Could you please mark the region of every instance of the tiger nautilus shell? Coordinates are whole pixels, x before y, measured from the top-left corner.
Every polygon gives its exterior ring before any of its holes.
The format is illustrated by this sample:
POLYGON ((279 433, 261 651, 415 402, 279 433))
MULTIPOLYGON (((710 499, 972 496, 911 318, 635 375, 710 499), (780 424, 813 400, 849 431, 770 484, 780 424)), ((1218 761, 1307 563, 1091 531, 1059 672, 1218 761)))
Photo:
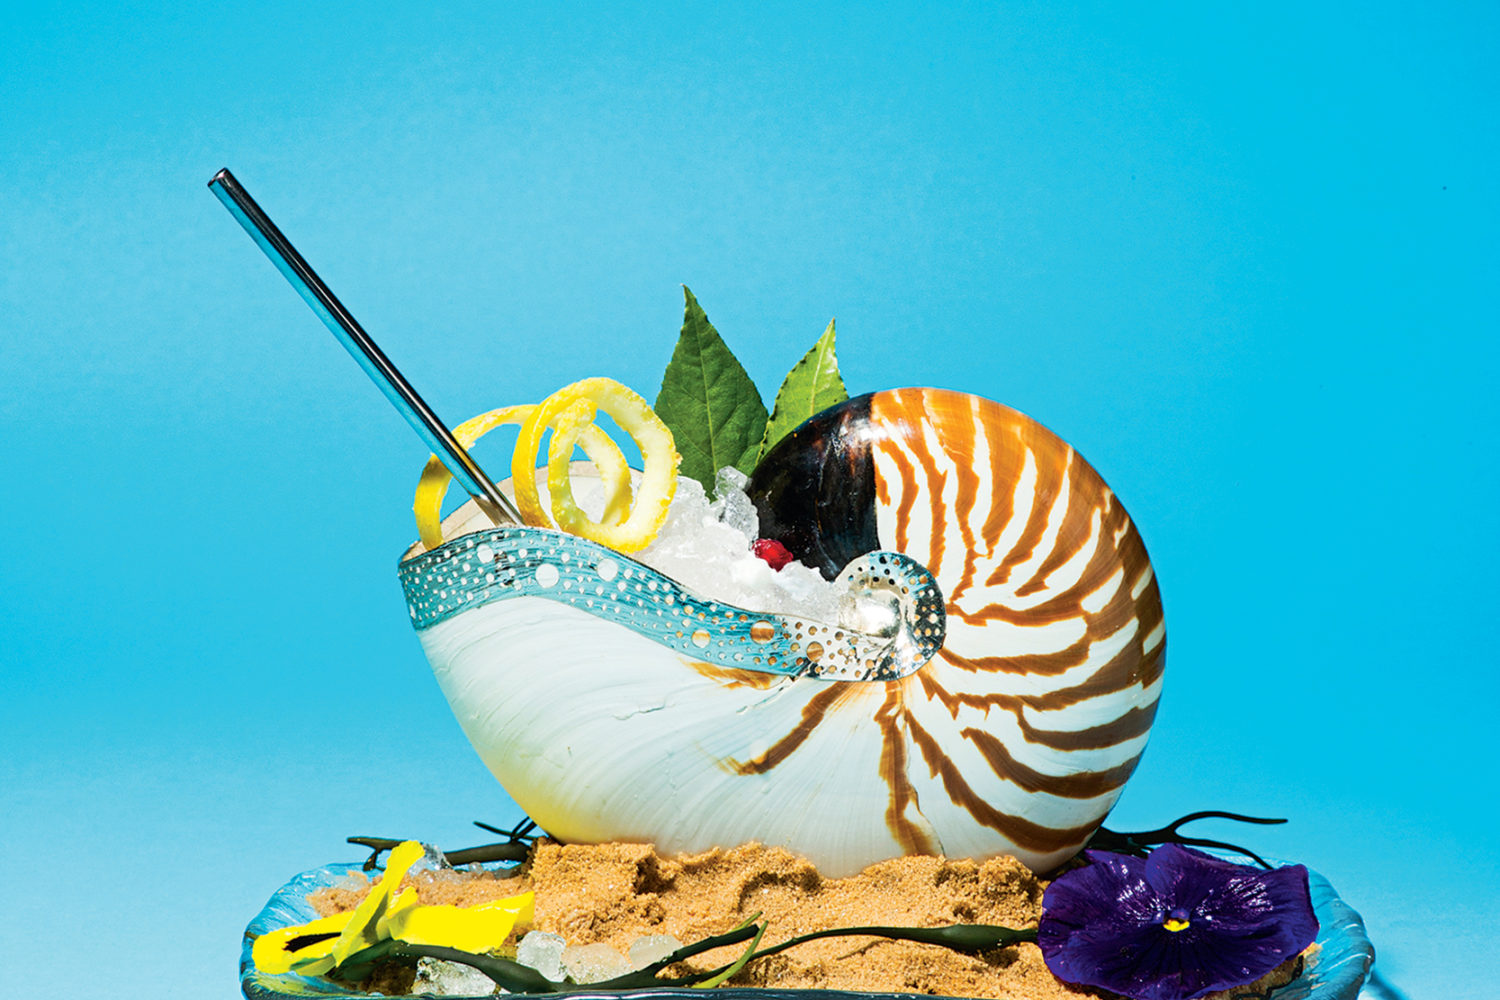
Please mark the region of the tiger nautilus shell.
POLYGON ((464 533, 429 553, 414 546, 399 570, 420 642, 465 734, 514 800, 551 835, 569 842, 641 841, 675 854, 758 840, 806 856, 830 877, 851 874, 876 861, 913 852, 979 858, 1010 853, 1038 872, 1050 871, 1079 850, 1113 806, 1144 748, 1160 693, 1165 634, 1158 588, 1140 536, 1115 496, 1078 453, 1032 419, 984 398, 944 390, 902 389, 855 397, 810 419, 768 453, 747 487, 761 514, 761 531, 848 589, 839 622, 818 621, 720 604, 625 556, 582 539, 546 529, 486 526, 477 512, 462 510, 448 521, 464 533))

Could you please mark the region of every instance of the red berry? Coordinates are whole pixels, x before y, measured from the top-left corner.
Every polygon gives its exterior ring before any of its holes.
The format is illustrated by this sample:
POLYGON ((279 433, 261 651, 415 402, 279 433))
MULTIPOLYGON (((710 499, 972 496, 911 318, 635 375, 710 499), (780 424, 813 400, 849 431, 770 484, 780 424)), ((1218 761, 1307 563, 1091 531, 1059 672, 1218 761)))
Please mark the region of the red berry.
POLYGON ((763 538, 753 541, 752 548, 755 555, 764 561, 775 570, 779 571, 792 561, 793 557, 789 550, 780 542, 774 539, 763 538))

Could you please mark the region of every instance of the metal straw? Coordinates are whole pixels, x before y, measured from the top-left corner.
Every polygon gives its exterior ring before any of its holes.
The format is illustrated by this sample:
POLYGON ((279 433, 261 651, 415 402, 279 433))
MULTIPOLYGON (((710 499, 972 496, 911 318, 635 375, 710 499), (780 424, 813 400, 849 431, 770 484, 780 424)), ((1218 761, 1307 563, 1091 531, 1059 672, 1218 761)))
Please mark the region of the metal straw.
POLYGON ((317 314, 464 489, 495 524, 521 523, 521 516, 512 502, 502 494, 422 399, 226 167, 218 172, 207 185, 317 314))

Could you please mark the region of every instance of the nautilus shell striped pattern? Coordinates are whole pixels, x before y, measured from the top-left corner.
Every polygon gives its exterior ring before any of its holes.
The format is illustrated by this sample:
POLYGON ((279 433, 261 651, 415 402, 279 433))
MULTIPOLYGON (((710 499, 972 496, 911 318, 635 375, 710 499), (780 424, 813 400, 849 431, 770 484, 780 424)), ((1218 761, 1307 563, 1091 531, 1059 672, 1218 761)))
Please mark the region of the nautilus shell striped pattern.
POLYGON ((515 801, 548 832, 565 841, 647 841, 670 853, 756 841, 788 847, 836 877, 893 856, 918 852, 977 858, 1010 853, 1042 873, 1071 858, 1101 823, 1141 756, 1157 706, 1164 659, 1164 628, 1157 584, 1136 527, 1099 476, 1072 448, 1028 417, 980 397, 933 389, 902 389, 857 397, 818 415, 780 442, 762 461, 748 488, 761 514, 761 530, 847 589, 846 614, 833 623, 720 604, 635 561, 581 539, 533 528, 474 528, 431 552, 414 549, 399 567, 414 625, 445 695, 470 741, 515 801))

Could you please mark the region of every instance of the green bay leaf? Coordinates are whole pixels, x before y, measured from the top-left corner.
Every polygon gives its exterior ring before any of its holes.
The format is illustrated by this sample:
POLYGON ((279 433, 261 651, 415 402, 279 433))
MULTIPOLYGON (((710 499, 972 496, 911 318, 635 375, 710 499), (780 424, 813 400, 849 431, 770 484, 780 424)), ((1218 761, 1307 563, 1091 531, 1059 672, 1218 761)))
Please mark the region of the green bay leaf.
POLYGON ((711 490, 719 467, 734 466, 747 474, 752 471, 768 420, 767 410, 753 382, 708 319, 692 292, 684 286, 685 312, 681 333, 664 375, 655 406, 656 413, 671 430, 682 461, 678 472, 697 480, 711 490))
POLYGON ((835 323, 831 320, 822 336, 785 377, 780 388, 757 455, 757 462, 780 440, 811 416, 848 398, 848 393, 839 371, 835 351, 835 323))

